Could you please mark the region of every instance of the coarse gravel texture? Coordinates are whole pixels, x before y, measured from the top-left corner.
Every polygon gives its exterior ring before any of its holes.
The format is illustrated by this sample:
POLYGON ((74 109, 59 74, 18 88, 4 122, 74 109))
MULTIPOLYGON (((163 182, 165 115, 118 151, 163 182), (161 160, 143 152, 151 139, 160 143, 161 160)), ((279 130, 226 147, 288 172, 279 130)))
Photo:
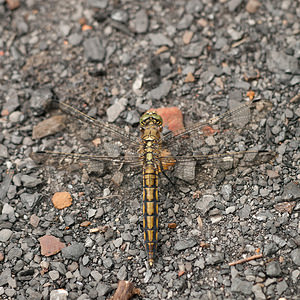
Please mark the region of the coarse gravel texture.
MULTIPOLYGON (((0 0, 0 182, 0 299, 49 299, 51 291, 61 288, 68 292, 68 299, 108 299, 114 292, 119 280, 130 280, 142 293, 136 299, 300 299, 300 174, 299 170, 300 110, 300 67, 300 2, 291 0, 278 1, 247 0, 133 1, 127 0, 49 1, 31 0, 21 1, 20 6, 12 11, 8 5, 11 1, 0 0), (160 237, 156 261, 153 268, 149 268, 143 244, 142 227, 142 181, 140 171, 114 173, 113 182, 111 174, 103 163, 78 162, 66 168, 62 157, 39 161, 31 159, 31 153, 45 149, 84 152, 83 144, 101 143, 111 155, 118 155, 118 149, 110 148, 110 137, 76 120, 65 123, 65 117, 56 118, 60 112, 51 104, 54 100, 65 101, 89 115, 115 124, 138 138, 138 123, 140 115, 151 107, 177 106, 183 111, 186 123, 203 120, 231 109, 231 100, 244 104, 250 91, 264 104, 256 109, 256 114, 249 127, 243 125, 243 120, 235 120, 240 131, 231 130, 232 151, 243 151, 255 146, 278 154, 271 161, 232 169, 217 173, 213 165, 204 173, 193 174, 193 166, 188 167, 189 184, 180 182, 180 169, 175 176, 176 190, 165 178, 161 177, 160 200, 160 237), (39 240, 44 235, 53 235, 68 246, 56 255, 42 256, 39 240), (52 205, 51 198, 56 191, 69 191, 74 201, 70 207, 59 210, 52 205), (231 266, 230 262, 257 254, 262 253, 262 258, 231 266), (50 119, 41 133, 33 130, 42 120, 50 119), (91 221, 90 227, 79 226, 84 221, 91 221), (88 230, 97 227, 101 230, 94 233, 88 230), (176 223, 177 227, 171 230, 169 223, 176 223), (52 133, 53 121, 56 126, 52 133)), ((216 147, 213 135, 205 139, 205 150, 210 146, 216 147)))

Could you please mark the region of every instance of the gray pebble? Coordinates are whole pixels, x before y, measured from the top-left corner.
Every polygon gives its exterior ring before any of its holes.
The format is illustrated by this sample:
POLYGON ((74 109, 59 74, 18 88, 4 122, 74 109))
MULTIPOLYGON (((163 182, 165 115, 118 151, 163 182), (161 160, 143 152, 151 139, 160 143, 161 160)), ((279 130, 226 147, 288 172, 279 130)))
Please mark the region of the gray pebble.
POLYGON ((61 252, 62 252, 62 256, 67 259, 71 259, 75 261, 78 261, 81 256, 85 253, 85 248, 83 244, 75 242, 70 245, 70 246, 63 248, 61 252))
POLYGON ((103 260, 103 264, 106 269, 110 269, 113 265, 113 262, 111 258, 107 258, 103 260))
POLYGON ((35 187, 43 182, 39 179, 35 177, 27 175, 22 175, 21 178, 22 183, 23 181, 23 186, 26 187, 31 187, 29 188, 35 187))
POLYGON ((233 12, 234 11, 242 4, 243 0, 230 0, 228 3, 228 8, 230 12, 233 12))
POLYGON ((170 47, 173 47, 174 43, 168 38, 164 35, 160 33, 152 33, 148 35, 152 42, 154 46, 162 46, 166 45, 170 47))
POLYGON ((37 193, 32 194, 26 193, 22 193, 20 197, 22 202, 25 206, 25 208, 29 210, 33 208, 35 204, 39 197, 39 194, 37 193))
POLYGON ((21 249, 17 247, 14 247, 10 249, 6 257, 7 257, 8 260, 13 260, 15 258, 20 258, 22 254, 22 250, 21 249))
POLYGON ((24 114, 21 112, 19 111, 16 111, 12 112, 9 116, 9 121, 13 123, 18 123, 24 120, 24 114))
POLYGON ((0 232, 0 242, 7 242, 9 240, 13 233, 14 232, 9 229, 2 229, 0 232))
POLYGON ((223 198, 227 201, 229 201, 231 197, 232 193, 232 185, 230 184, 225 184, 224 186, 223 184, 221 191, 223 198))
POLYGON ((74 46, 77 46, 81 44, 83 38, 81 34, 77 33, 74 33, 70 35, 68 39, 69 43, 74 46))
POLYGON ((119 280, 124 280, 128 277, 127 276, 126 266, 123 265, 119 270, 117 274, 118 281, 119 280))
POLYGON ((152 90, 148 93, 147 98, 156 100, 160 100, 167 96, 169 93, 172 85, 172 81, 168 80, 167 80, 165 81, 164 81, 156 88, 152 90))
POLYGON ((187 12, 191 14, 200 12, 201 10, 202 12, 203 6, 203 5, 201 1, 199 0, 189 0, 191 1, 187 1, 189 2, 187 3, 185 8, 187 12))
POLYGON ((99 282, 96 288, 98 295, 98 297, 104 296, 105 295, 112 289, 107 285, 105 283, 99 282))
POLYGON ((19 98, 16 90, 12 89, 10 89, 6 97, 6 101, 1 109, 6 110, 10 113, 14 111, 18 108, 20 104, 19 102, 19 98))
POLYGON ((300 248, 298 248, 296 249, 291 252, 291 256, 293 263, 297 265, 298 266, 300 266, 300 248))
POLYGON ((128 15, 126 11, 125 10, 121 10, 120 9, 113 11, 111 15, 111 18, 115 21, 123 23, 126 23, 128 20, 128 15))
POLYGON ((294 182, 289 182, 291 183, 286 184, 284 188, 283 194, 282 195, 282 199, 287 200, 292 200, 300 198, 300 188, 299 184, 298 184, 294 182))
POLYGON ((124 111, 128 101, 125 98, 121 98, 121 99, 109 107, 106 112, 108 117, 108 122, 113 122, 118 118, 122 111, 124 111))
POLYGON ((177 251, 181 251, 186 249, 191 248, 197 245, 197 242, 193 239, 185 239, 180 241, 179 241, 175 243, 174 249, 177 251))
POLYGON ((266 274, 271 277, 279 277, 281 274, 281 270, 279 262, 275 261, 273 261, 269 263, 266 268, 266 274))
POLYGON ((262 300, 266 299, 266 297, 262 290, 262 288, 260 284, 255 284, 254 286, 253 284, 252 291, 254 293, 255 297, 256 300, 262 300))
POLYGON ((3 270, 0 275, 0 286, 3 286, 7 284, 11 277, 11 269, 7 268, 3 269, 3 270))
POLYGON ((94 38, 90 38, 84 41, 84 49, 85 57, 89 60, 95 62, 102 62, 105 56, 105 49, 102 44, 102 43, 98 37, 92 37, 94 38))
POLYGON ((196 208, 199 209, 202 214, 204 214, 212 207, 214 200, 214 196, 212 195, 203 195, 202 199, 199 200, 196 204, 196 208))
POLYGON ((49 106, 53 98, 53 94, 51 90, 48 88, 46 87, 35 90, 32 94, 30 100, 30 106, 32 110, 33 110, 35 115, 40 115, 44 113, 46 113, 45 112, 49 106))
POLYGON ((210 265, 216 265, 214 264, 222 263, 224 260, 224 253, 218 252, 214 252, 216 253, 208 253, 208 254, 205 259, 207 264, 210 265))
POLYGON ((103 9, 107 7, 108 1, 109 0, 88 0, 88 5, 91 7, 103 9))
POLYGON ((282 281, 278 283, 277 284, 276 286, 277 294, 280 295, 289 288, 288 287, 288 286, 285 280, 282 281))
POLYGON ((136 17, 134 22, 135 26, 135 32, 139 33, 143 33, 147 32, 149 23, 148 16, 145 10, 143 9, 141 9, 141 10, 137 12, 136 17))
POLYGON ((177 29, 181 30, 189 28, 192 23, 194 18, 193 17, 191 14, 185 14, 183 17, 178 23, 176 27, 177 27, 177 29))
POLYGON ((50 272, 49 270, 49 275, 52 281, 57 281, 55 280, 59 279, 59 272, 55 270, 51 270, 50 272))
POLYGON ((86 267, 82 265, 80 265, 80 273, 83 278, 88 278, 88 276, 89 276, 91 272, 90 268, 86 267))
POLYGON ((8 151, 7 147, 2 144, 0 144, 0 157, 4 158, 8 158, 8 151))
POLYGON ((102 278, 103 276, 97 271, 93 270, 92 272, 91 270, 91 276, 96 280, 94 281, 99 282, 102 278))
POLYGON ((204 40, 203 41, 195 43, 192 43, 183 47, 182 54, 183 57, 186 58, 194 58, 200 56, 204 48, 207 44, 207 42, 208 41, 204 40))
POLYGON ((240 218, 245 219, 249 218, 251 210, 251 206, 247 204, 245 204, 241 210, 240 209, 239 214, 240 218))
POLYGON ((252 283, 247 281, 241 280, 237 277, 232 280, 231 291, 234 292, 240 292, 244 294, 245 295, 250 295, 252 292, 252 283))
POLYGON ((2 214, 8 214, 6 215, 14 214, 14 208, 7 203, 6 202, 3 206, 2 210, 2 214))

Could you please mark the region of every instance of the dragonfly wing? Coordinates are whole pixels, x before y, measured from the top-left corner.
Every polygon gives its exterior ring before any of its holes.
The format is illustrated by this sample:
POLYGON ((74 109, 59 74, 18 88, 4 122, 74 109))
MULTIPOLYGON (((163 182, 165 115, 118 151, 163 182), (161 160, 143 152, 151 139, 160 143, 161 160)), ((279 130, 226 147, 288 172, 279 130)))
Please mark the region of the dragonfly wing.
POLYGON ((110 124, 101 120, 102 119, 96 119, 86 114, 79 110, 64 102, 60 102, 56 101, 60 109, 64 112, 73 117, 80 120, 85 123, 94 127, 99 131, 103 130, 110 134, 110 136, 115 137, 123 141, 121 142, 129 148, 133 147, 137 147, 139 143, 135 137, 125 132, 125 131, 118 127, 113 124, 110 124))

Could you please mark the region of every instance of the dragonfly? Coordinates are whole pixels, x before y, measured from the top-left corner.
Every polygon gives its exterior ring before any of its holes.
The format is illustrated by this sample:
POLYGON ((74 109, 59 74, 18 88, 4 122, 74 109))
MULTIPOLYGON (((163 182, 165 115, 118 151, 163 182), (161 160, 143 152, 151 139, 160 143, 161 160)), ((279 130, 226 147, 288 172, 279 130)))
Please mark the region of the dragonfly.
MULTIPOLYGON (((143 206, 143 227, 144 243, 149 265, 153 266, 157 252, 159 224, 159 198, 158 194, 159 184, 159 177, 163 174, 176 189, 176 186, 166 173, 171 169, 185 170, 185 166, 189 166, 189 172, 195 173, 197 163, 201 165, 211 162, 216 165, 232 167, 235 160, 242 161, 247 161, 247 156, 251 156, 251 165, 256 161, 260 163, 268 160, 271 152, 256 148, 248 150, 228 152, 226 148, 238 131, 233 126, 238 123, 244 128, 251 118, 251 113, 256 110, 258 101, 253 101, 234 108, 220 115, 205 121, 197 122, 186 128, 180 128, 173 132, 164 130, 164 119, 154 110, 150 110, 144 113, 139 119, 140 134, 139 138, 126 132, 117 126, 92 117, 64 102, 58 102, 60 109, 64 112, 106 133, 106 137, 112 136, 117 139, 116 148, 121 144, 124 150, 115 154, 112 147, 108 149, 109 155, 102 155, 44 150, 39 151, 38 153, 50 155, 59 155, 76 158, 104 162, 116 166, 120 169, 126 165, 134 168, 138 167, 142 170, 143 206), (222 137, 223 142, 218 142, 218 135, 222 137)), ((194 179, 185 174, 181 175, 177 174, 177 178, 189 182, 194 179)), ((247 144, 247 139, 242 145, 247 144)))

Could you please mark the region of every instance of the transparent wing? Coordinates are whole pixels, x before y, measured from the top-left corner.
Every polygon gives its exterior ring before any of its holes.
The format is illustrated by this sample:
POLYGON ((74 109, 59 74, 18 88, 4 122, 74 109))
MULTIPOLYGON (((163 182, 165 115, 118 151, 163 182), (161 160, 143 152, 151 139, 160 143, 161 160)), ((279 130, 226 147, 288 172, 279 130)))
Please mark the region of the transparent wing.
POLYGON ((57 102, 59 101, 55 102, 58 104, 62 111, 88 124, 90 124, 99 130, 105 130, 105 131, 122 140, 123 144, 126 144, 129 148, 134 147, 138 147, 139 143, 137 142, 136 138, 131 135, 127 134, 125 131, 118 127, 112 124, 107 123, 99 119, 96 119, 90 116, 71 106, 64 102, 57 102))
POLYGON ((273 152, 267 151, 263 144, 259 142, 259 136, 255 129, 258 127, 256 123, 258 119, 256 107, 258 102, 252 102, 244 105, 235 107, 231 110, 219 116, 212 118, 205 122, 199 122, 189 127, 185 130, 174 135, 170 133, 163 137, 163 148, 168 150, 168 154, 161 157, 162 165, 172 165, 172 159, 175 166, 175 176, 190 182, 194 180, 196 175, 197 167, 202 166, 212 166, 221 170, 233 168, 237 166, 251 166, 263 163, 271 159, 275 155, 273 152))

